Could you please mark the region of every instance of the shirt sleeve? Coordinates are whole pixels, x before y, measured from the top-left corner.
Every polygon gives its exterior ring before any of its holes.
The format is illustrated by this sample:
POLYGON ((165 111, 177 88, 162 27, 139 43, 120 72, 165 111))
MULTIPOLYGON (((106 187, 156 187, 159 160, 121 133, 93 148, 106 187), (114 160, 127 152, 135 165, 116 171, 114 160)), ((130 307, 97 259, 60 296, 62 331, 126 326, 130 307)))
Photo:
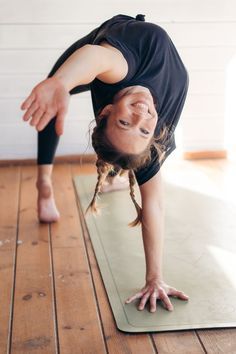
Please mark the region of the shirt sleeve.
POLYGON ((128 67, 128 71, 126 75, 123 79, 118 82, 117 81, 115 85, 130 81, 134 76, 137 70, 138 66, 137 58, 136 57, 129 47, 127 46, 125 42, 122 42, 117 38, 108 34, 104 34, 103 36, 99 38, 99 40, 94 41, 94 44, 99 44, 102 40, 106 40, 109 44, 113 46, 121 52, 125 59, 127 63, 128 67))

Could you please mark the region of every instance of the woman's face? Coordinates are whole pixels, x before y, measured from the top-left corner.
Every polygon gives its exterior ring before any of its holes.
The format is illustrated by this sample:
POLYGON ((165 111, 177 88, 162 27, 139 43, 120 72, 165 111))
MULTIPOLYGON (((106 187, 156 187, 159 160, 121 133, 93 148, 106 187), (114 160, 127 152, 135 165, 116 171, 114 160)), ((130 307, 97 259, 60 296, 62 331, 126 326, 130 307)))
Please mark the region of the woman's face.
POLYGON ((100 114, 109 114, 107 125, 106 132, 111 143, 121 151, 126 153, 137 154, 142 152, 148 145, 154 133, 158 118, 152 95, 151 94, 148 88, 136 85, 128 87, 119 91, 114 98, 113 103, 106 106, 100 114))

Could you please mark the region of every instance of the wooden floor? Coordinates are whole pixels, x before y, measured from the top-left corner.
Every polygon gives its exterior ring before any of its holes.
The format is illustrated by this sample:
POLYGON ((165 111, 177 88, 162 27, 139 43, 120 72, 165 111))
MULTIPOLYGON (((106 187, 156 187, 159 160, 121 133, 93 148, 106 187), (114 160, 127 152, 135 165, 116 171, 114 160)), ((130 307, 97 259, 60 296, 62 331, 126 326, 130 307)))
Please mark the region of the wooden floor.
MULTIPOLYGON (((94 173, 96 169, 92 165, 66 164, 54 165, 53 181, 56 201, 61 214, 60 222, 52 224, 39 224, 37 218, 35 181, 36 177, 36 166, 12 166, 0 168, 0 315, 0 353, 76 354, 131 353, 137 354, 166 353, 184 354, 201 353, 236 353, 236 329, 217 329, 135 334, 123 333, 117 329, 100 274, 90 239, 88 234, 82 231, 72 180, 72 176, 81 173, 94 173)), ((171 158, 162 166, 163 176, 168 179, 174 178, 177 183, 188 185, 196 189, 204 189, 209 193, 215 193, 235 202, 236 165, 234 161, 220 160, 185 161, 171 158)))

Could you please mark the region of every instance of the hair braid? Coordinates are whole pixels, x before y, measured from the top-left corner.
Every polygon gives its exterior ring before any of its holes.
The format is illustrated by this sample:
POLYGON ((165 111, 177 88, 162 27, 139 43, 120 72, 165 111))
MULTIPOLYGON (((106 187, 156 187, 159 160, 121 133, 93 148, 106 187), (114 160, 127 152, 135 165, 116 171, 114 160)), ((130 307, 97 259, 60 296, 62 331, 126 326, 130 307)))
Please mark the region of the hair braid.
POLYGON ((86 210, 85 213, 86 216, 89 211, 90 211, 94 214, 99 214, 100 211, 96 203, 97 199, 100 196, 98 195, 101 189, 101 187, 107 176, 110 171, 111 171, 112 167, 111 165, 98 158, 96 162, 97 172, 98 176, 96 185, 93 198, 86 210))
POLYGON ((129 223, 128 226, 133 227, 140 224, 142 220, 142 209, 137 202, 135 198, 134 187, 134 186, 136 182, 134 173, 132 169, 130 169, 129 172, 129 177, 130 191, 130 195, 135 207, 137 212, 137 216, 135 220, 129 223))

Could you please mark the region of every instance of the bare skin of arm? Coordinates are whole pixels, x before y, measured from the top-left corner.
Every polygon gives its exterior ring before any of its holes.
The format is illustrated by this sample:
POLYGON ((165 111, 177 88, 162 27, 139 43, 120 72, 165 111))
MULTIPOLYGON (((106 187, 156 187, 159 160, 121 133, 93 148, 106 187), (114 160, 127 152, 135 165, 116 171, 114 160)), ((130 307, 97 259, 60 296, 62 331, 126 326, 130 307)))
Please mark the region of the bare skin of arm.
POLYGON ((153 278, 163 279, 162 266, 162 259, 164 236, 164 217, 165 211, 163 189, 163 184, 162 180, 161 171, 159 171, 156 175, 144 184, 140 186, 140 190, 142 202, 142 231, 144 247, 146 258, 146 280, 149 280, 153 278))
POLYGON ((115 48, 111 49, 107 47, 99 45, 93 45, 87 44, 73 53, 60 67, 53 76, 44 80, 34 87, 30 94, 22 104, 21 109, 26 111, 22 119, 27 121, 31 118, 30 125, 35 126, 38 131, 42 131, 52 118, 57 116, 56 125, 56 131, 58 135, 63 134, 64 121, 68 108, 70 95, 69 91, 76 86, 92 82, 96 77, 108 83, 113 83, 123 79, 127 73, 128 65, 121 52, 115 48))
POLYGON ((173 307, 169 298, 168 295, 177 297, 182 300, 188 300, 188 296, 182 292, 166 284, 163 279, 162 265, 164 236, 164 214, 165 216, 164 205, 163 184, 160 170, 156 175, 142 185, 140 186, 140 190, 142 202, 142 234, 145 254, 146 266, 146 284, 140 291, 126 300, 126 304, 134 300, 134 299, 141 298, 139 306, 139 310, 143 310, 149 298, 150 304, 150 312, 156 312, 156 300, 160 299, 166 309, 172 311, 173 307))
POLYGON ((115 49, 111 50, 104 46, 87 44, 73 53, 57 71, 53 76, 57 78, 61 80, 61 81, 68 91, 79 85, 91 83, 96 78, 103 80, 107 83, 114 83, 122 79, 126 75, 128 68, 127 63, 120 51, 115 49))

